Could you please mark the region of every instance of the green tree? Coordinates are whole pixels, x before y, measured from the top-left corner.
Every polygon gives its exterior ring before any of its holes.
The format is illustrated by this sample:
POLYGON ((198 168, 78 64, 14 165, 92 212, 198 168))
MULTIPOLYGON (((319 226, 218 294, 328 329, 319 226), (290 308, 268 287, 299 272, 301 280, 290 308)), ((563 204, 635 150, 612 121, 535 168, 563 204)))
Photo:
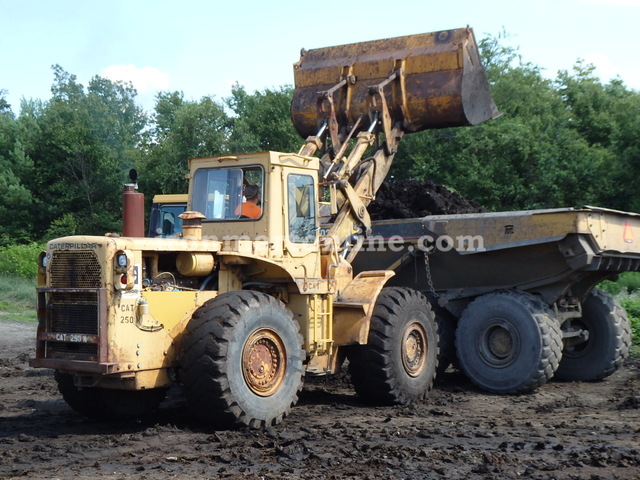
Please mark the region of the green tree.
POLYGON ((558 89, 563 97, 571 119, 571 126, 588 144, 591 151, 605 151, 598 178, 594 179, 594 186, 600 193, 597 201, 607 207, 636 211, 640 210, 640 196, 634 181, 640 173, 640 93, 627 89, 620 80, 615 80, 606 85, 602 84, 595 74, 593 66, 578 61, 571 73, 564 71, 559 74, 558 89))
POLYGON ((589 144, 573 126, 570 112, 552 80, 545 79, 537 66, 523 62, 515 49, 502 46, 499 38, 490 37, 479 42, 493 97, 503 116, 475 127, 435 130, 407 136, 401 145, 393 175, 400 177, 428 178, 460 192, 463 196, 478 201, 490 210, 503 210, 565 206, 590 203, 597 199, 600 190, 593 187, 609 154, 605 149, 589 144))
POLYGON ((296 131, 291 120, 291 104, 293 93, 293 88, 285 85, 278 90, 267 89, 248 94, 242 86, 235 84, 232 89, 232 96, 226 99, 226 103, 233 113, 231 136, 229 140, 229 150, 234 153, 242 153, 271 150, 286 152, 297 152, 303 144, 303 140, 296 131))
POLYGON ((11 114, 11 107, 7 100, 6 100, 5 96, 8 92, 4 89, 0 89, 0 114, 11 114))
POLYGON ((198 102, 184 100, 182 92, 164 92, 157 95, 155 110, 152 119, 152 127, 146 141, 146 154, 139 163, 141 189, 149 193, 183 193, 187 191, 188 184, 185 178, 188 168, 187 162, 189 158, 222 154, 228 152, 226 147, 229 129, 229 120, 223 105, 211 97, 204 97, 198 102))
POLYGON ((29 208, 32 203, 32 194, 25 185, 23 179, 28 178, 32 170, 32 164, 28 151, 32 140, 37 131, 37 126, 32 121, 30 114, 32 105, 23 105, 24 113, 20 118, 16 119, 4 99, 0 97, 0 190, 2 194, 0 198, 0 245, 5 245, 22 242, 28 242, 31 236, 31 220, 28 214, 29 208))
POLYGON ((51 223, 73 215, 83 234, 98 234, 119 229, 121 194, 125 171, 136 162, 139 153, 137 149, 146 120, 141 108, 135 105, 136 92, 131 85, 112 81, 96 76, 90 81, 86 92, 75 76, 68 73, 59 66, 53 66, 55 80, 52 90, 53 96, 36 119, 41 132, 32 153, 33 165, 33 174, 29 182, 30 191, 37 192, 31 213, 34 220, 34 235, 39 239, 45 234, 51 223))

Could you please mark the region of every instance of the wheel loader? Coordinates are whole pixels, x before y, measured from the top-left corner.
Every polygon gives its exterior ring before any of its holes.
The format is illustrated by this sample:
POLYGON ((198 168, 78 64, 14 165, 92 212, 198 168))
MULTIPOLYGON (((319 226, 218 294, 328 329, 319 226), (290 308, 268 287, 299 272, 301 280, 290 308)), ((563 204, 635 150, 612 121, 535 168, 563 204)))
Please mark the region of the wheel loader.
POLYGON ((182 214, 182 237, 145 238, 141 209, 128 206, 138 192, 126 190, 123 235, 63 237, 50 241, 39 259, 37 351, 31 366, 54 369, 61 396, 75 411, 93 418, 135 418, 158 406, 169 387, 179 383, 191 413, 201 422, 214 428, 273 426, 282 420, 296 402, 305 376, 337 373, 347 360, 354 388, 364 401, 374 404, 407 404, 427 396, 436 372, 438 340, 433 312, 426 297, 415 289, 386 286, 393 270, 366 270, 354 275, 351 263, 372 225, 367 208, 386 176, 403 135, 431 128, 475 125, 497 116, 471 28, 466 28, 304 51, 294 66, 293 125, 305 140, 297 153, 268 152, 189 159, 188 210, 182 214))

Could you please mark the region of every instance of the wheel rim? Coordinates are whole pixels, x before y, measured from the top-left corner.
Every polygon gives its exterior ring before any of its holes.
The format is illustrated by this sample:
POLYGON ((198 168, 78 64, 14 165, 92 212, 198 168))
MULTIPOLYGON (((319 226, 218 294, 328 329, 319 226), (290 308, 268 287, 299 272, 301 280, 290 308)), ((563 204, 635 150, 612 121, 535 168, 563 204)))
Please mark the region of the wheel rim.
POLYGON ((260 396, 270 396, 279 388, 283 381, 286 368, 286 352, 283 341, 273 330, 261 329, 253 333, 244 345, 242 357, 242 369, 245 382, 252 392, 260 396))
POLYGON ((576 332, 580 334, 576 337, 569 335, 563 341, 563 356, 577 358, 582 356, 589 351, 592 343, 590 340, 591 336, 590 326, 584 322, 582 318, 567 320, 562 327, 564 333, 572 334, 576 332))
POLYGON ((423 327, 417 322, 413 322, 405 329, 402 341, 402 358, 403 366, 408 375, 412 377, 418 377, 425 369, 428 350, 427 336, 423 327))
POLYGON ((518 351, 519 339, 516 332, 506 322, 497 322, 485 329, 484 333, 480 338, 479 352, 482 359, 486 364, 496 367, 504 367, 510 365, 514 360, 518 351))

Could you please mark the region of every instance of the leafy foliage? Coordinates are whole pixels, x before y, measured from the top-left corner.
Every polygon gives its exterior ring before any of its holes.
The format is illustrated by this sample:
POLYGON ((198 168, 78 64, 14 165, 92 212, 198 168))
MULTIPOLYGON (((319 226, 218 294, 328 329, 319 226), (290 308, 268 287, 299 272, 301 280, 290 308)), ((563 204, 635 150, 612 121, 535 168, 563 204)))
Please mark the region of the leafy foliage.
POLYGON ((229 119, 222 104, 218 102, 212 97, 204 97, 198 102, 186 101, 180 92, 165 92, 157 95, 153 124, 145 145, 146 154, 138 164, 138 170, 142 172, 140 185, 143 190, 155 193, 185 193, 188 186, 184 176, 188 169, 187 160, 194 157, 209 156, 225 153, 228 134, 229 119))
POLYGON ((0 274, 12 275, 30 278, 35 278, 37 274, 37 260, 39 253, 44 250, 44 246, 36 243, 29 244, 20 244, 3 247, 0 247, 0 274))
POLYGON ((0 311, 10 313, 10 318, 17 320, 35 320, 36 312, 35 310, 36 306, 36 284, 35 279, 12 275, 0 274, 0 311))
POLYGON ((282 87, 278 90, 266 90, 262 92, 257 92, 253 95, 248 94, 242 86, 236 84, 232 89, 232 96, 226 99, 226 105, 236 114, 232 118, 232 131, 229 141, 230 152, 241 153, 270 150, 286 152, 297 152, 302 144, 301 139, 295 130, 290 118, 291 112, 290 108, 293 91, 291 87, 282 87))
POLYGON ((499 39, 490 37, 480 43, 493 96, 502 114, 500 118, 475 127, 428 131, 410 136, 403 141, 392 173, 399 178, 407 176, 443 183, 467 197, 478 201, 490 210, 504 210, 597 204, 612 206, 609 192, 614 181, 611 177, 619 158, 612 146, 620 144, 614 140, 623 127, 619 122, 614 129, 609 119, 620 105, 616 98, 640 98, 637 93, 628 91, 621 85, 604 87, 577 63, 574 76, 564 72, 557 82, 543 78, 538 66, 523 62, 515 50, 500 45, 499 39), (590 96, 579 92, 595 86, 601 99, 591 110, 583 105, 590 96), (576 120, 592 110, 600 112, 598 118, 576 120))

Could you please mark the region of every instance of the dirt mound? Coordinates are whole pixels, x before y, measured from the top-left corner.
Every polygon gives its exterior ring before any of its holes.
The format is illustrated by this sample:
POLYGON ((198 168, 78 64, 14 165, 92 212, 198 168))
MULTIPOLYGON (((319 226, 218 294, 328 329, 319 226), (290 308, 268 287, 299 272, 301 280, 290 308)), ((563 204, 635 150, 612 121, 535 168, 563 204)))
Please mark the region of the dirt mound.
POLYGON ((429 215, 475 213, 486 211, 478 203, 465 199, 458 194, 441 185, 436 184, 430 181, 406 180, 383 183, 375 199, 370 205, 368 209, 373 220, 408 218, 417 218, 429 215))

